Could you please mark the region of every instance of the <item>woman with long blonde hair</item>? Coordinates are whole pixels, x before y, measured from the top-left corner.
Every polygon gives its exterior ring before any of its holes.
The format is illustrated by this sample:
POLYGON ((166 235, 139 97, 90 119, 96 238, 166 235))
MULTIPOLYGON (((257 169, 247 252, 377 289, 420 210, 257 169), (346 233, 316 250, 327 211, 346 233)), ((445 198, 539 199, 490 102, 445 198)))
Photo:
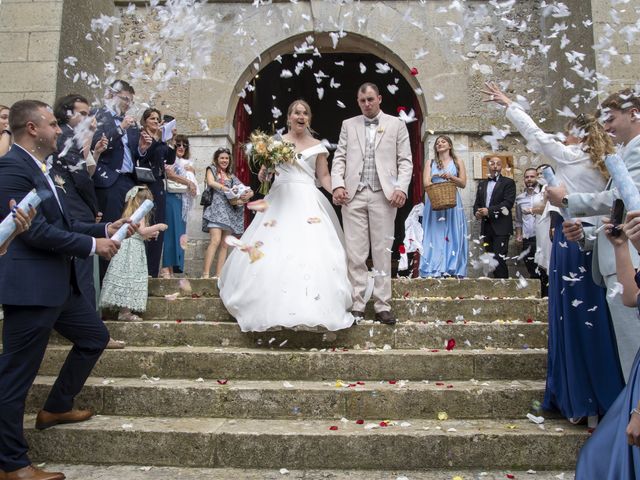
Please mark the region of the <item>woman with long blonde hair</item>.
MULTIPOLYGON (((563 218, 558 214, 552 224, 554 231, 549 270, 549 305, 548 309, 549 335, 546 390, 543 405, 544 410, 558 410, 574 424, 586 418, 589 426, 594 428, 600 416, 606 412, 625 385, 618 356, 614 332, 606 300, 606 290, 592 280, 592 256, 580 248, 578 244, 567 240, 562 230, 563 218)), ((603 162, 604 156, 614 151, 614 147, 608 135, 592 114, 580 114, 566 125, 563 142, 539 128, 522 107, 505 95, 496 84, 491 82, 481 91, 489 97, 484 101, 506 106, 506 115, 528 142, 527 147, 534 152, 543 154, 557 163, 556 178, 565 184, 568 192, 599 192, 604 190, 608 177, 603 162)), ((582 225, 595 223, 596 218, 582 218, 582 225)))

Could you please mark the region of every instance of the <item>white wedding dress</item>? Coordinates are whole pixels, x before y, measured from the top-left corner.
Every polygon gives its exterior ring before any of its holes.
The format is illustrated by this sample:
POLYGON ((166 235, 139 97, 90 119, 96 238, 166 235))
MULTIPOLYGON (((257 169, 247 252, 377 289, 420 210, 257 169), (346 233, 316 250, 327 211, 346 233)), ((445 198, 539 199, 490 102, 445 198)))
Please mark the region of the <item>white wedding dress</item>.
POLYGON ((298 154, 296 164, 279 165, 270 191, 265 198, 269 205, 266 211, 258 213, 240 240, 244 246, 257 249, 264 255, 252 262, 247 248, 234 248, 226 262, 219 280, 220 296, 225 306, 237 321, 243 332, 254 331, 260 332, 276 327, 323 327, 332 331, 350 327, 355 320, 349 311, 352 304, 351 295, 352 289, 347 276, 347 264, 342 231, 332 206, 315 185, 316 157, 328 151, 320 144, 304 150, 298 154))

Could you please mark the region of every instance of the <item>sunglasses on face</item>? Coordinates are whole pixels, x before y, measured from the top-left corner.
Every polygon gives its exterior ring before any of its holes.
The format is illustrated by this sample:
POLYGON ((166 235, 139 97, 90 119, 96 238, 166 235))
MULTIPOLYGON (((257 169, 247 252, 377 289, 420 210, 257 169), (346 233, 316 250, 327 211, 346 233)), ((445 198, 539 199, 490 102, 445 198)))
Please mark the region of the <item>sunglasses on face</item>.
POLYGON ((176 145, 177 147, 181 147, 188 148, 189 146, 189 144, 187 143, 177 142, 176 145))

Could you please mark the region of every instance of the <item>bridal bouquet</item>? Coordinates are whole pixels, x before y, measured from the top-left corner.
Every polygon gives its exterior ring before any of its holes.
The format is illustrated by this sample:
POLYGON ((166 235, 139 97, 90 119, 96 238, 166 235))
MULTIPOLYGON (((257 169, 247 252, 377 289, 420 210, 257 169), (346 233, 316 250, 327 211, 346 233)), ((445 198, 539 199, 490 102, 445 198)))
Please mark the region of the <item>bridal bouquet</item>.
MULTIPOLYGON (((250 134, 250 141, 246 146, 246 152, 250 160, 250 165, 255 169, 266 168, 268 179, 275 172, 275 168, 278 164, 285 163, 293 164, 295 161, 295 148, 294 144, 284 141, 280 136, 276 137, 271 136, 259 130, 256 130, 250 134)), ((268 193, 271 181, 266 179, 261 185, 259 192, 264 195, 268 193)))

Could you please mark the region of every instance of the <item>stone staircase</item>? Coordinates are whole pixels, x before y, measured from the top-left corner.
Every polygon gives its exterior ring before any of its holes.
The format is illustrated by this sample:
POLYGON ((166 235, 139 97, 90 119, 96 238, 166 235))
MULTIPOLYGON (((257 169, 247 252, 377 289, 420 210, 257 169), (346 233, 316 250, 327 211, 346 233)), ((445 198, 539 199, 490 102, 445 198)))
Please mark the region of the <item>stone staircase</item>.
POLYGON ((106 321, 113 337, 128 341, 126 350, 105 352, 76 404, 92 408, 98 415, 86 423, 56 427, 40 433, 33 428, 34 418, 69 348, 64 340, 54 335, 27 403, 25 425, 33 459, 52 468, 63 467, 69 479, 270 478, 440 479, 463 478, 573 478, 576 454, 587 437, 586 430, 537 409, 543 397, 547 342, 546 301, 538 298, 539 284, 533 281, 518 290, 518 282, 487 279, 444 280, 394 279, 394 308, 401 321, 393 328, 368 321, 343 332, 280 331, 244 334, 222 306, 213 280, 151 280, 148 309, 142 322, 106 321), (528 412, 545 416, 544 425, 537 425, 525 418, 528 412), (456 347, 449 351, 444 347, 454 338, 456 347))

